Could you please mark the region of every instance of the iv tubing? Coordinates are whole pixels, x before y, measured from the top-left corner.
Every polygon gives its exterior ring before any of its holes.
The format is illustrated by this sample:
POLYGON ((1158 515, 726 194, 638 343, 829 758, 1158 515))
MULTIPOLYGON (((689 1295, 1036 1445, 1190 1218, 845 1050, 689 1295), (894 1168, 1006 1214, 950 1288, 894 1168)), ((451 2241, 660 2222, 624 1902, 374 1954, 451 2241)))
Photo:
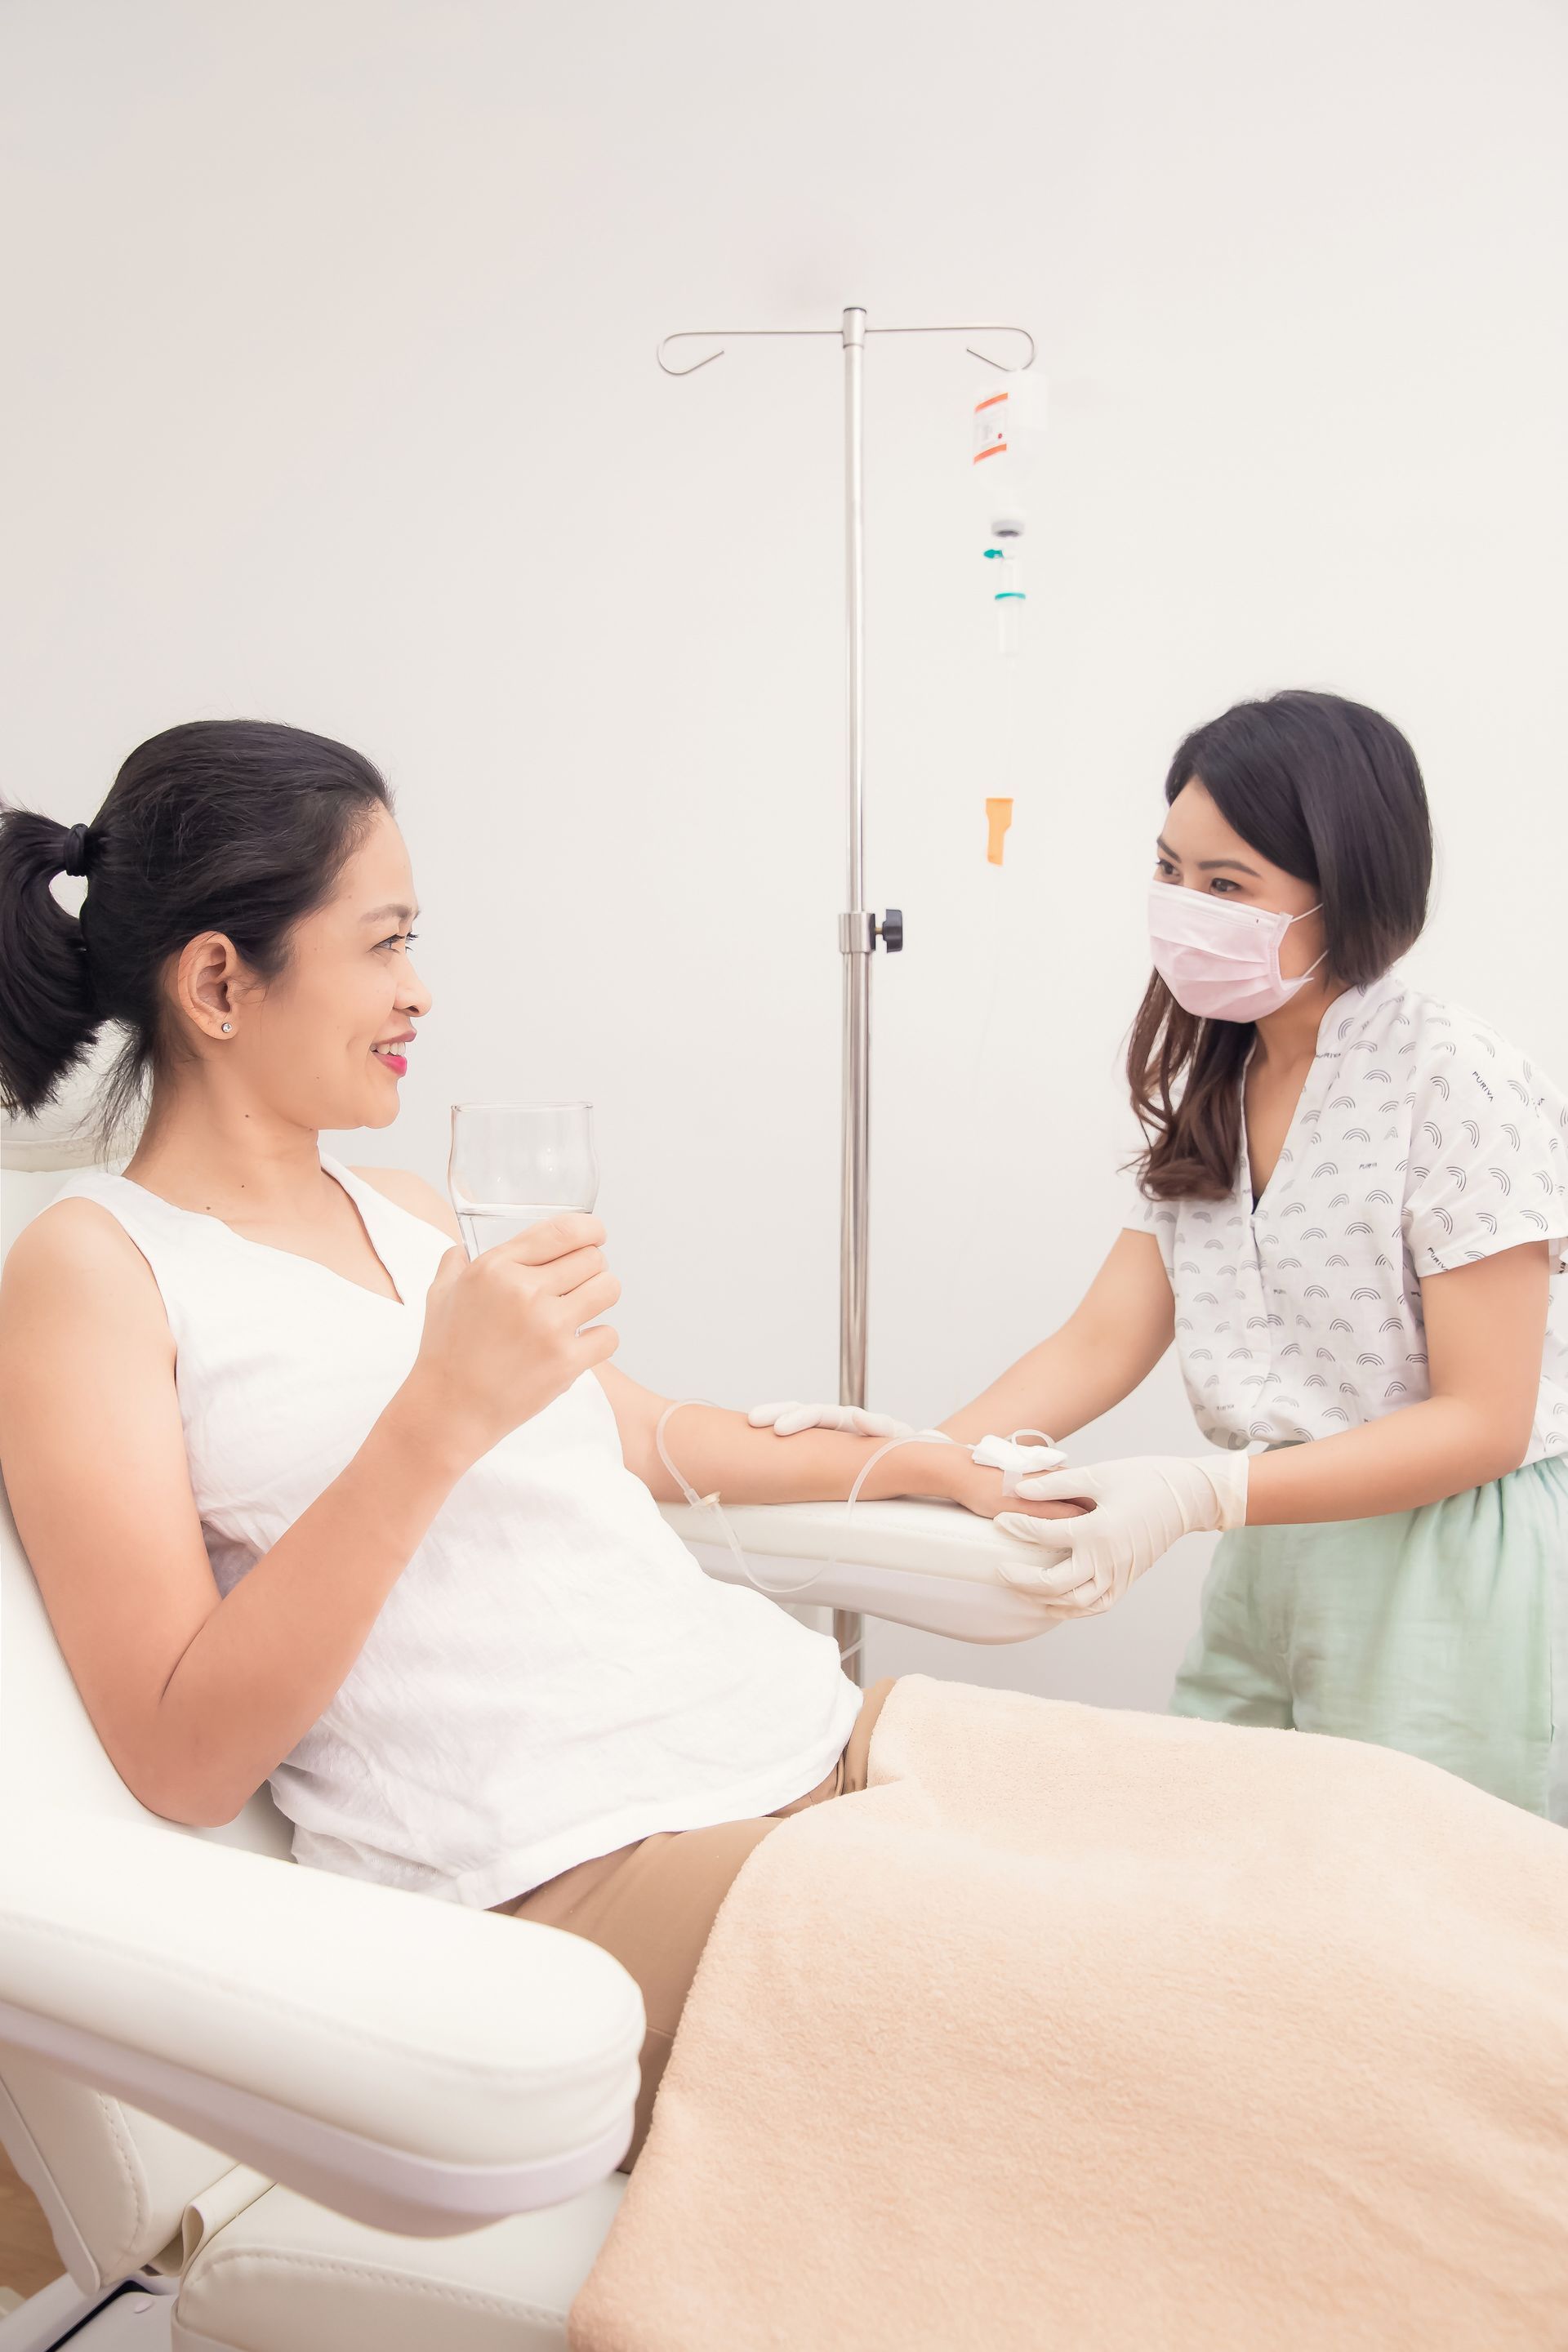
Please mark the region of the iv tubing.
MULTIPOLYGON (((690 1506, 710 1512, 715 1519, 745 1580, 769 1598, 787 1600, 805 1591, 822 1577, 825 1569, 841 1566, 836 1559, 815 1566, 805 1579, 797 1583, 773 1584, 756 1575, 750 1565, 723 1511, 717 1493, 706 1496, 699 1496, 674 1462, 664 1443, 665 1426, 675 1412, 690 1404, 709 1404, 710 1401, 693 1398, 671 1402, 660 1417, 655 1432, 655 1445, 663 1464, 690 1506)), ((952 1444, 957 1442, 937 1431, 926 1431, 888 1440, 867 1459, 853 1484, 846 1506, 846 1524, 858 1498, 861 1488, 871 1469, 889 1453, 901 1446, 918 1443, 952 1444)))
MULTIPOLYGON (((771 1600, 786 1601, 805 1592, 827 1571, 842 1567, 837 1557, 816 1565, 802 1581, 785 1584, 769 1583, 753 1571, 721 1507, 719 1495, 699 1496, 674 1461, 665 1444, 665 1430, 673 1414, 689 1404, 710 1405, 712 1401, 692 1398, 670 1402, 661 1414, 655 1430, 655 1443, 660 1460, 690 1507, 711 1514, 745 1580, 771 1600)), ((845 1525, 848 1523, 862 1487, 871 1470, 890 1453, 910 1444, 961 1444, 942 1432, 930 1429, 887 1440, 867 1459, 854 1481, 846 1502, 845 1525)), ((1016 1444, 1027 1438, 1037 1438, 1054 1450, 1054 1441, 1043 1431, 1028 1429, 1013 1432, 1010 1443, 1016 1444)), ((840 1654, 842 1660, 856 1654, 863 1647, 863 1631, 840 1654)), ((962 1445, 973 1460, 978 1450, 975 1445, 962 1445)))

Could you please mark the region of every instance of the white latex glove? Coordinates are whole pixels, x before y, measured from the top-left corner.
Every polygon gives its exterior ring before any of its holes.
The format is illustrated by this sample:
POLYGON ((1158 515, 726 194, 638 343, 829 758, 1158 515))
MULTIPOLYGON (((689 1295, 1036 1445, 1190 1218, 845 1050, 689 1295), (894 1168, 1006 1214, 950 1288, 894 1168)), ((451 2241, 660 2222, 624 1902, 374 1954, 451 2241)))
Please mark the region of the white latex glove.
POLYGON ((1015 1513, 998 1514, 994 1524, 1007 1534, 1058 1555, 1045 1566, 1021 1559, 998 1563, 1004 1580, 1038 1595, 1063 1611, 1086 1615, 1104 1612, 1184 1534, 1237 1528, 1246 1523, 1247 1454, 1217 1453, 1203 1457, 1137 1457, 1027 1477, 1019 1483, 1019 1496, 1031 1500, 1089 1501, 1096 1507, 1077 1518, 1042 1520, 1015 1513))
POLYGON ((749 1411, 748 1421, 752 1427, 771 1427, 780 1438, 819 1428, 868 1437, 889 1438, 915 1435, 914 1426, 886 1415, 877 1414, 863 1408, 789 1401, 759 1406, 749 1411))

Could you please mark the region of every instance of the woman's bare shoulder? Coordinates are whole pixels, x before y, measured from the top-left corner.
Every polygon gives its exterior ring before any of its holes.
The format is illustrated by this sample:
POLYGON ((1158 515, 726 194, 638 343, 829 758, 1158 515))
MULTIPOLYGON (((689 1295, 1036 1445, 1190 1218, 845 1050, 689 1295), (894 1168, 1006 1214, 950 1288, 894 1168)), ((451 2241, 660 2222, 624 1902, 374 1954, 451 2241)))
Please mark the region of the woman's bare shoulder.
POLYGON ((48 1204, 27 1223, 7 1250, 0 1289, 0 1356, 16 1352, 30 1362, 68 1359, 88 1342, 133 1348, 140 1357, 173 1360, 173 1341, 158 1286, 146 1259, 120 1222, 98 1202, 75 1196, 48 1204), (40 1352, 40 1343, 47 1333, 50 1347, 40 1352))
POLYGON ((151 1280, 151 1271, 142 1253, 119 1220, 100 1203, 88 1197, 74 1196, 51 1202, 31 1217, 10 1244, 5 1255, 5 1280, 11 1287, 31 1289, 41 1282, 66 1282, 73 1289, 90 1290, 94 1284, 117 1269, 124 1276, 151 1280))
POLYGON ((448 1200, 425 1180, 413 1171, 378 1167, 352 1167, 351 1172, 406 1211, 437 1227, 460 1246, 463 1237, 448 1200))

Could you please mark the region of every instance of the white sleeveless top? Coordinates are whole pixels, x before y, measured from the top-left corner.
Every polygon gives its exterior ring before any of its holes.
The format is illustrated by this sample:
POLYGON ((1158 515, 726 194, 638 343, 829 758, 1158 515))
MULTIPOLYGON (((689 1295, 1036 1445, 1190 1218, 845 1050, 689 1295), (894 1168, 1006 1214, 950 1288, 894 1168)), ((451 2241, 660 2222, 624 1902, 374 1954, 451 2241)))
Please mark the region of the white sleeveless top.
MULTIPOLYGON (((510 1899, 578 1863, 647 1835, 764 1814, 803 1794, 828 1773, 847 1740, 859 1705, 830 1638, 808 1631, 760 1593, 711 1581, 664 1522, 647 1488, 624 1466, 614 1414, 598 1380, 588 1373, 460 1477, 395 1584, 333 1701, 270 1779, 301 1862, 482 1907, 510 1899)), ((400 1297, 395 1301, 302 1256, 248 1240, 213 1216, 175 1207, 126 1178, 90 1171, 68 1180, 58 1196, 95 1200, 118 1219, 153 1268, 177 1348, 175 1376, 193 1489, 218 1590, 226 1594, 344 1468, 415 1363, 426 1291, 449 1240, 323 1154, 321 1167, 347 1191, 400 1297)))

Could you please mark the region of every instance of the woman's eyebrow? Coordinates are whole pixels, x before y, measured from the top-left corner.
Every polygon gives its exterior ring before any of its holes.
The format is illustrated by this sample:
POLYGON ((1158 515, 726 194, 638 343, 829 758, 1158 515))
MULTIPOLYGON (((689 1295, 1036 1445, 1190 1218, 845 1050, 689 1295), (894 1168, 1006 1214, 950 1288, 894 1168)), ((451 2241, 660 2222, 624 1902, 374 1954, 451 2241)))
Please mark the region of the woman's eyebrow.
POLYGON ((383 920, 389 917, 395 917, 405 922, 418 919, 419 909, 401 904, 387 904, 369 911, 361 918, 363 923, 383 920))
MULTIPOLYGON (((1227 869, 1238 871, 1259 878, 1258 870, 1243 861, 1228 859, 1197 861, 1197 870, 1205 872, 1227 869)), ((1174 863, 1182 863, 1177 854, 1165 841, 1163 835, 1157 838, 1157 848, 1174 863)))

